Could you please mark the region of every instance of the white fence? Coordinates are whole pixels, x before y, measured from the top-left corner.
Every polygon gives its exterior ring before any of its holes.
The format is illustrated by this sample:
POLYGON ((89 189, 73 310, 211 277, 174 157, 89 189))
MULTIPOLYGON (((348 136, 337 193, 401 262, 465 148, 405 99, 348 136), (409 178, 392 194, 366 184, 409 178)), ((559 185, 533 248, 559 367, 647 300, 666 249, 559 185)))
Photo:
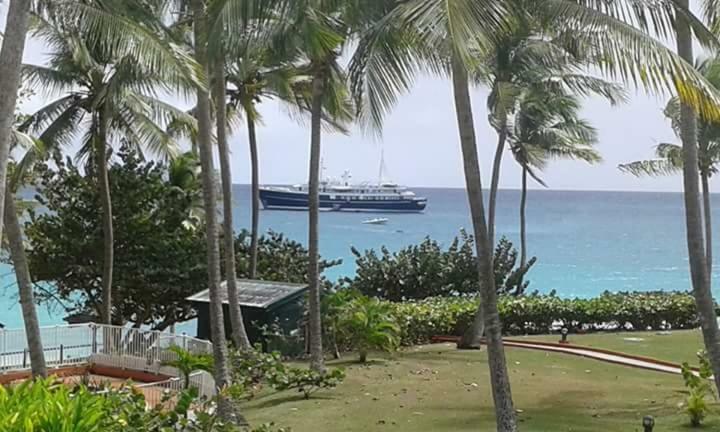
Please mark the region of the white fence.
MULTIPOLYGON (((117 326, 92 324, 87 324, 47 327, 41 328, 41 337, 47 365, 53 368, 89 364, 100 365, 132 370, 163 374, 178 377, 178 371, 165 364, 175 358, 175 354, 167 348, 177 346, 195 353, 210 353, 213 346, 210 342, 191 337, 184 334, 178 335, 169 333, 117 326)), ((0 329, 0 374, 30 370, 30 359, 24 329, 4 330, 0 329)), ((206 374, 194 374, 192 384, 203 387, 201 394, 206 395, 215 387, 207 382, 213 378, 206 374)))

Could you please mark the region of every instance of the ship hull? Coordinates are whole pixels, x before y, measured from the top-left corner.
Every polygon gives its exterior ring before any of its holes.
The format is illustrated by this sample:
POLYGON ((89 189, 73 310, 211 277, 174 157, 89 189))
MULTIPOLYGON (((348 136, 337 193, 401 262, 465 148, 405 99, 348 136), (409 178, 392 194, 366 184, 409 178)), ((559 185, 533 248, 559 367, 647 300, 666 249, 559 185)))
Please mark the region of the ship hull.
MULTIPOLYGON (((425 210, 428 201, 423 198, 401 198, 389 200, 380 200, 369 197, 362 197, 365 199, 356 199, 346 196, 320 193, 320 209, 324 211, 369 212, 421 212, 425 210)), ((264 209, 275 210, 306 210, 308 206, 308 194, 299 192, 264 189, 260 189, 260 200, 264 209)))

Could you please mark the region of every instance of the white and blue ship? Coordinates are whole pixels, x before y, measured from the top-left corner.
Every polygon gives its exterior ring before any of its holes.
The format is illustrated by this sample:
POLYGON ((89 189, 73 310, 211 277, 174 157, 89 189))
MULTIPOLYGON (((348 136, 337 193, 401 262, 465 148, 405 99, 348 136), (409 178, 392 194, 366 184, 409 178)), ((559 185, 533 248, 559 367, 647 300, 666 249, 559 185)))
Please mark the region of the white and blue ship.
MULTIPOLYGON (((419 197, 412 191, 405 187, 392 182, 382 181, 382 171, 383 165, 381 161, 381 170, 380 181, 376 184, 368 183, 350 184, 350 172, 345 172, 341 181, 322 180, 319 189, 319 208, 324 211, 373 212, 423 212, 427 205, 427 198, 419 197)), ((260 199, 264 209, 297 210, 303 210, 308 208, 308 185, 293 185, 291 186, 261 186, 260 191, 260 199)))

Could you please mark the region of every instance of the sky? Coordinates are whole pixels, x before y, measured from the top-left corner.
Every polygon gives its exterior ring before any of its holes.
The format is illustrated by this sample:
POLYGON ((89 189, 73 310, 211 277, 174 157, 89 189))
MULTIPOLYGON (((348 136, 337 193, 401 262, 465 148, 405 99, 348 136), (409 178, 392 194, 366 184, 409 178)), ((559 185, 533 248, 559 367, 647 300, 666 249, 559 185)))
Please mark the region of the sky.
MULTIPOLYGON (((385 152, 386 179, 414 187, 465 187, 451 85, 448 80, 432 77, 419 77, 409 94, 404 95, 386 119, 382 137, 369 136, 354 127, 348 135, 324 133, 322 154, 326 175, 336 177, 349 170, 354 181, 377 181, 381 149, 385 152)), ((639 179, 617 171, 617 164, 652 157, 654 146, 662 142, 678 142, 662 112, 669 95, 648 95, 641 90, 628 89, 630 101, 614 108, 600 98, 584 99, 583 116, 598 129, 599 139, 597 146, 604 159, 602 163, 592 166, 576 161, 554 161, 547 166, 542 177, 550 189, 587 190, 682 191, 681 176, 639 179)), ((258 136, 261 184, 290 184, 303 183, 308 179, 309 123, 301 124, 289 118, 279 104, 269 101, 259 105, 263 123, 258 128, 258 136)), ((471 92, 484 187, 489 185, 490 171, 497 138, 487 121, 486 90, 479 87, 471 92)), ((233 183, 248 183, 250 178, 249 154, 245 130, 241 128, 231 137, 233 183)), ((520 186, 520 170, 507 151, 503 159, 500 188, 514 189, 520 186)), ((24 60, 28 63, 42 64, 48 49, 41 41, 31 40, 27 43, 24 60)), ((39 93, 21 108, 29 112, 50 101, 46 94, 39 93)), ((0 5, 0 16, 4 22, 6 2, 0 5)), ((713 180, 713 186, 720 186, 720 180, 713 180)), ((543 188, 531 181, 531 188, 543 188)))

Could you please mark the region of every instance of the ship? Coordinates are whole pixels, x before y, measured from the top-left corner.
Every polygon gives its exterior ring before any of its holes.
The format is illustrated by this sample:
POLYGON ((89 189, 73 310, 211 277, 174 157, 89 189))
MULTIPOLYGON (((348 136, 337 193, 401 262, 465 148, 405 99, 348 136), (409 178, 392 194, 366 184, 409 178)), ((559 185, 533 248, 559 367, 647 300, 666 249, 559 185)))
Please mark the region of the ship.
MULTIPOLYGON (((381 155, 379 182, 375 183, 366 182, 354 184, 350 182, 351 176, 350 171, 345 171, 340 180, 322 179, 319 186, 319 208, 324 211, 367 212, 423 212, 427 205, 427 198, 418 196, 406 187, 390 181, 383 181, 384 162, 381 155)), ((308 206, 308 188, 307 183, 287 186, 261 186, 259 191, 260 199, 264 209, 275 210, 306 210, 308 206)))

